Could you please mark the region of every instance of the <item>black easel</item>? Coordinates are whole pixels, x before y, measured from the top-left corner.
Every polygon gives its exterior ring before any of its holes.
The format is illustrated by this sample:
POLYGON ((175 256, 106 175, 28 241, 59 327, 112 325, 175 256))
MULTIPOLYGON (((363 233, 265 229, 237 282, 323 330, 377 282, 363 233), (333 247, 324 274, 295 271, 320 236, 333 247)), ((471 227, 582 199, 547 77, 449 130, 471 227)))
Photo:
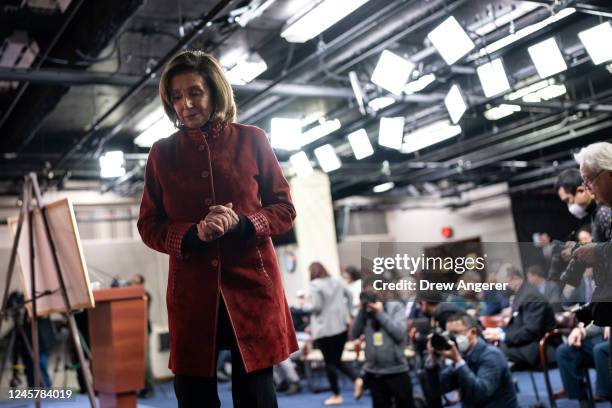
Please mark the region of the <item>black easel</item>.
MULTIPOLYGON (((36 302, 37 296, 35 282, 35 257, 33 224, 34 220, 34 208, 38 209, 41 214, 44 226, 44 233, 50 246, 55 271, 56 271, 65 308, 65 313, 70 334, 76 350, 83 376, 87 385, 87 391, 91 407, 96 408, 96 402, 91 379, 91 372, 85 362, 82 348, 67 291, 46 213, 46 208, 43 204, 36 174, 31 172, 24 178, 18 222, 10 257, 4 294, 0 311, 0 332, 4 316, 7 312, 7 304, 9 289, 11 283, 21 232, 25 217, 28 216, 28 232, 30 255, 31 289, 30 297, 32 304, 31 310, 32 344, 31 350, 34 373, 35 388, 41 386, 39 354, 39 345, 36 302), (33 200, 37 202, 33 206, 33 200)), ((40 408, 40 399, 36 399, 36 407, 40 408)))

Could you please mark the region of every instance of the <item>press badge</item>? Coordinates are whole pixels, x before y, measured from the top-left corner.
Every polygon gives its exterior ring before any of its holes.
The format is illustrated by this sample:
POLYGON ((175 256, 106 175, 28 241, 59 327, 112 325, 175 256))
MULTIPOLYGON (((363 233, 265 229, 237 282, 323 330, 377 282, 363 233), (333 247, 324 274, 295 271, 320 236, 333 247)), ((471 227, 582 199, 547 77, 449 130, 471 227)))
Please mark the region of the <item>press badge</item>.
POLYGON ((383 345, 383 337, 382 332, 375 332, 373 336, 373 345, 377 347, 379 347, 383 345))

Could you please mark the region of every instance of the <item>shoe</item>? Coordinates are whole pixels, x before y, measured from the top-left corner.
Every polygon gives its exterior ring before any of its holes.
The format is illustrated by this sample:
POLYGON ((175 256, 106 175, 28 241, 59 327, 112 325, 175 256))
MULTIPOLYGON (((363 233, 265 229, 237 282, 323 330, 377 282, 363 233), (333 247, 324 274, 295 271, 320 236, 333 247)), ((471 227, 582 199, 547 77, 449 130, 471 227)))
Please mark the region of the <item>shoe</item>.
POLYGON ((289 386, 285 392, 285 395, 293 395, 298 393, 301 392, 301 387, 299 383, 300 382, 292 382, 289 386))
POLYGON ((338 395, 333 395, 333 396, 324 401, 324 405, 327 406, 335 406, 343 404, 343 401, 342 396, 338 395))
POLYGON ((358 377, 354 382, 354 396, 355 400, 359 400, 362 396, 363 394, 364 382, 362 378, 358 377))
POLYGON ((554 392, 554 399, 557 400, 563 399, 567 398, 567 395, 565 389, 562 388, 554 392))
POLYGON ((289 388, 289 384, 285 381, 283 381, 277 385, 275 389, 277 393, 278 392, 283 392, 288 390, 289 388))
POLYGON ((154 395, 154 390, 150 388, 146 388, 138 392, 137 398, 142 399, 148 399, 153 397, 154 395))
POLYGON ((609 401, 608 400, 608 398, 597 395, 594 395, 593 397, 593 401, 596 403, 609 401))
POLYGON ((217 381, 223 383, 228 382, 230 381, 230 377, 228 375, 221 371, 217 371, 217 381))

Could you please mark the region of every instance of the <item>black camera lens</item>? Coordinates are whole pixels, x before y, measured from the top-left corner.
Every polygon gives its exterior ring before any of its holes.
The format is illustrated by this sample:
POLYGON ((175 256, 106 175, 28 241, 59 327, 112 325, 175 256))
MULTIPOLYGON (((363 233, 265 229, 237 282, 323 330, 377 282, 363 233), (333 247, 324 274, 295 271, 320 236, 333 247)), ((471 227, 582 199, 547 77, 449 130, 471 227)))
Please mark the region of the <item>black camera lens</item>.
POLYGON ((434 333, 431 338, 431 343, 433 348, 437 351, 441 351, 450 350, 451 346, 448 342, 455 342, 455 336, 451 333, 434 333))

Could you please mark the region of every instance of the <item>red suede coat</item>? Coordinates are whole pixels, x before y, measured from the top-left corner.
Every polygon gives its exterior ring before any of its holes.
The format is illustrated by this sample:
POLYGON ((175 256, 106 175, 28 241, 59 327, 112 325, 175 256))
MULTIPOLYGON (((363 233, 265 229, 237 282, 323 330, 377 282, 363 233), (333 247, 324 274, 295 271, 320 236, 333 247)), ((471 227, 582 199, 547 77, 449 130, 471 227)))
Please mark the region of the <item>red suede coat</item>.
POLYGON ((144 243, 153 249, 170 255, 167 292, 170 344, 170 369, 176 374, 212 377, 215 365, 215 342, 219 296, 223 296, 247 373, 269 367, 285 359, 297 349, 297 343, 276 257, 270 236, 285 233, 291 228, 295 213, 291 200, 288 185, 264 132, 256 127, 234 124, 216 124, 197 131, 180 131, 152 145, 146 168, 145 187, 141 204, 138 228, 144 243), (183 252, 181 245, 187 229, 207 216, 209 205, 232 203, 235 213, 245 215, 254 226, 255 234, 248 241, 229 235, 205 245, 201 251, 183 252))

